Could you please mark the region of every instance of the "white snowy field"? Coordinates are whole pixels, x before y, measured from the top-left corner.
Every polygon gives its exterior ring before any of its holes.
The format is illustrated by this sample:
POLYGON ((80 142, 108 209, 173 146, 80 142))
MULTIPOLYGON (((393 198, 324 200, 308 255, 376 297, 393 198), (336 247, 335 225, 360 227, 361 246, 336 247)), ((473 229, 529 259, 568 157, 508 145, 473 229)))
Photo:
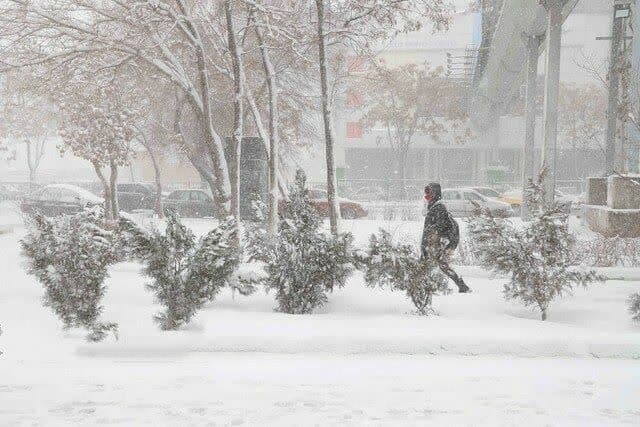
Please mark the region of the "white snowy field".
MULTIPOLYGON (((640 289, 640 269, 604 270, 613 279, 552 304, 547 322, 538 321, 538 313, 502 299, 502 281, 477 268, 459 268, 474 293, 436 296, 434 306, 440 315, 427 318, 414 316, 411 304, 399 293, 366 288, 359 273, 331 296, 329 304, 311 316, 294 316, 273 312, 274 298, 260 291, 249 298, 226 293, 199 314, 187 329, 175 332, 159 332, 151 317, 157 310, 135 263, 123 263, 112 267, 103 319, 120 323, 120 337, 97 344, 85 343, 83 331, 62 332, 58 319, 41 304, 42 290, 37 282, 23 272, 18 242, 24 231, 15 215, 2 215, 2 221, 18 224, 13 233, 0 235, 0 323, 4 331, 0 345, 0 425, 93 425, 97 424, 218 425, 622 425, 640 424, 640 325, 633 325, 626 310, 626 296, 640 289)), ((422 228, 419 222, 345 221, 360 245, 380 226, 401 238, 416 242, 422 228)), ((208 220, 187 221, 198 234, 212 226, 208 220)))

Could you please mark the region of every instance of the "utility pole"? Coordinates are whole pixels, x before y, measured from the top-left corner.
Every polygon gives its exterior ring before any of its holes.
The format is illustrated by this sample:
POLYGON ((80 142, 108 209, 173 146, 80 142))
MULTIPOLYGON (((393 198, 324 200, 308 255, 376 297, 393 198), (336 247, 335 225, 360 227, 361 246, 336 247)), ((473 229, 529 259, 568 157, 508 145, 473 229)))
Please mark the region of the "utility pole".
POLYGON ((535 169, 535 139, 536 105, 537 85, 538 63, 541 41, 541 36, 531 36, 523 34, 527 50, 527 67, 526 90, 525 113, 525 140, 523 150, 522 177, 523 195, 523 199, 521 215, 524 220, 529 219, 530 209, 530 198, 527 193, 526 189, 530 180, 534 179, 535 169))
POLYGON ((544 139, 542 165, 546 172, 543 184, 546 194, 546 200, 552 202, 555 196, 558 116, 558 102, 560 79, 561 33, 563 20, 562 9, 564 4, 564 0, 547 0, 543 3, 547 11, 546 51, 545 78, 544 119, 544 139))
POLYGON ((614 8, 610 52, 608 79, 609 80, 608 97, 607 120, 605 139, 605 158, 606 176, 611 175, 616 172, 622 173, 625 168, 625 164, 623 138, 618 138, 616 134, 618 122, 618 102, 619 96, 621 52, 620 48, 623 40, 625 29, 625 19, 630 17, 631 10, 630 5, 630 0, 616 0, 614 8))

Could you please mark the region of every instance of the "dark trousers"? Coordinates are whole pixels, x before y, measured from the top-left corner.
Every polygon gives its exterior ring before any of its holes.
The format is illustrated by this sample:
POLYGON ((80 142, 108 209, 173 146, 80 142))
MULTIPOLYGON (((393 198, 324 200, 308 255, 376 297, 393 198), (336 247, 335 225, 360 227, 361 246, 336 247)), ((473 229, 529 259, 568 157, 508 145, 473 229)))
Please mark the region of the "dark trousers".
POLYGON ((465 284, 463 279, 451 268, 446 257, 442 257, 439 262, 439 267, 443 273, 453 281, 457 285, 459 290, 465 284))
MULTIPOLYGON (((432 256, 435 256, 438 262, 439 267, 444 274, 451 279, 455 283, 459 290, 466 286, 463 279, 457 274, 449 264, 449 262, 456 248, 447 248, 440 246, 441 247, 436 246, 436 249, 432 250, 432 256)), ((422 256, 424 257, 429 256, 425 247, 422 247, 422 256)))

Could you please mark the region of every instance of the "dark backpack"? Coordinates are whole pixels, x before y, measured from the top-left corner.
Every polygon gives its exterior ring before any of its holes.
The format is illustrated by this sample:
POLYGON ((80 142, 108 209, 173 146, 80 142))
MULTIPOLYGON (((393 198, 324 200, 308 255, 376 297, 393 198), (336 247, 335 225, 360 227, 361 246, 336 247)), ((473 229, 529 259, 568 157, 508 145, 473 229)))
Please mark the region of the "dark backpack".
POLYGON ((447 228, 448 232, 448 237, 449 243, 448 248, 453 249, 457 248, 460 238, 460 233, 458 224, 452 216, 450 212, 447 211, 447 213, 449 224, 447 228))

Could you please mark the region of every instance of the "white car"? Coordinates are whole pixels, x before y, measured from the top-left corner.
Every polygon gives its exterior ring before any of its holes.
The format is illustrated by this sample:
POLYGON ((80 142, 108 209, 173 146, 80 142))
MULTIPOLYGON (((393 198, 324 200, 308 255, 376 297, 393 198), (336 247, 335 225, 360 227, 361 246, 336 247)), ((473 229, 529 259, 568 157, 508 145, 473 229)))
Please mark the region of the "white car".
POLYGON ((472 189, 476 191, 482 195, 488 198, 497 200, 500 199, 501 195, 499 192, 492 188, 488 187, 473 187, 472 189))
POLYGON ((469 216, 475 208, 474 203, 489 209, 493 215, 503 217, 509 217, 514 215, 513 209, 509 204, 484 196, 477 191, 471 188, 456 188, 452 189, 446 189, 442 190, 442 198, 443 202, 452 215, 457 216, 469 216))

